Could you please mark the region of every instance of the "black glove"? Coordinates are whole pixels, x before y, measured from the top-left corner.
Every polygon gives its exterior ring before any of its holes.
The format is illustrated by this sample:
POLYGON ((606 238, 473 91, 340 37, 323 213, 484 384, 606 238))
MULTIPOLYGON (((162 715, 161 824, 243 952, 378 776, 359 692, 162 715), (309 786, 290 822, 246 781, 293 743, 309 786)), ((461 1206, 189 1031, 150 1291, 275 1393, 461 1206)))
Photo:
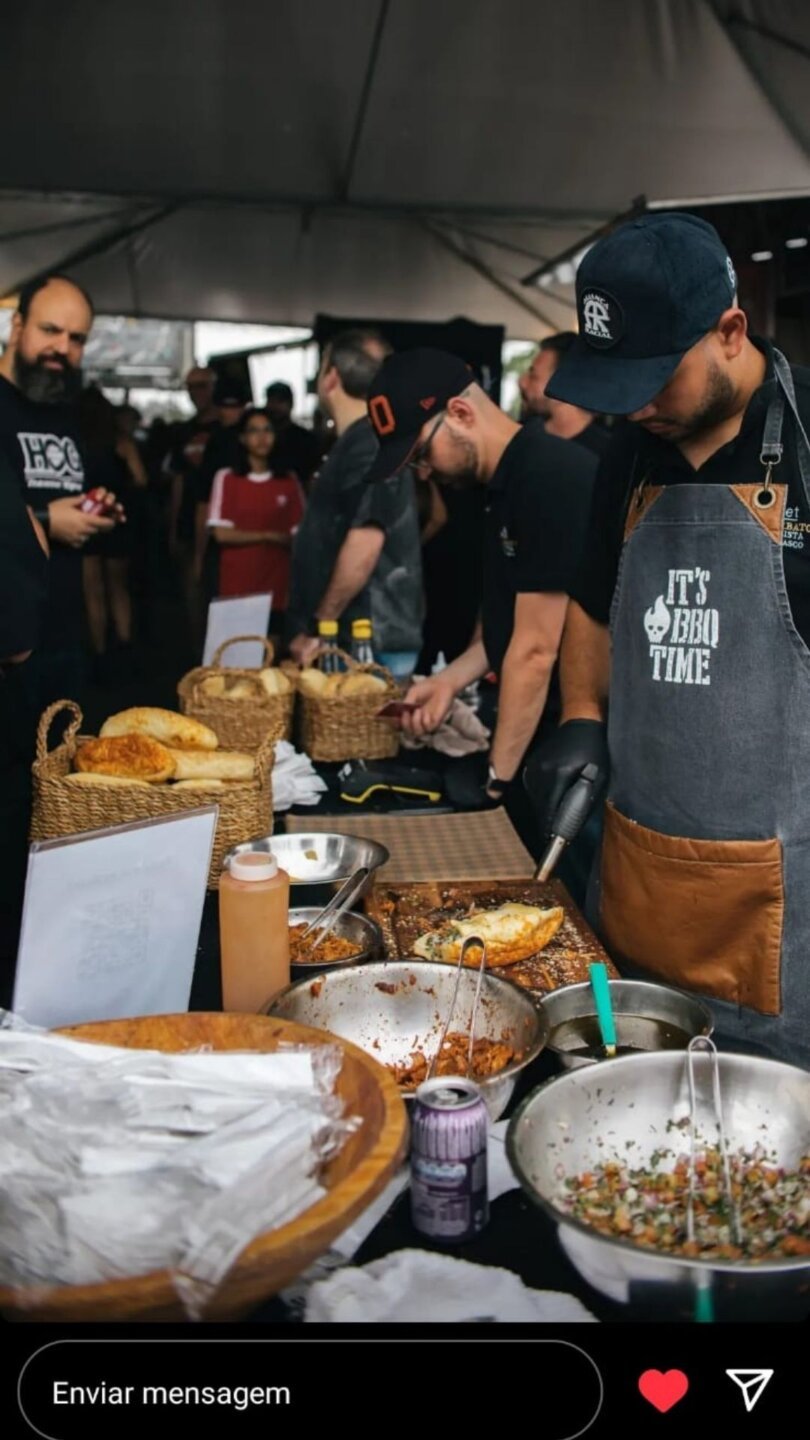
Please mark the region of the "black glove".
POLYGON ((562 724, 548 741, 537 748, 530 757, 523 771, 524 787, 532 803, 541 833, 548 836, 563 797, 588 765, 596 766, 597 778, 594 784, 594 798, 598 799, 607 781, 609 770, 607 728, 604 723, 586 719, 575 719, 562 724))

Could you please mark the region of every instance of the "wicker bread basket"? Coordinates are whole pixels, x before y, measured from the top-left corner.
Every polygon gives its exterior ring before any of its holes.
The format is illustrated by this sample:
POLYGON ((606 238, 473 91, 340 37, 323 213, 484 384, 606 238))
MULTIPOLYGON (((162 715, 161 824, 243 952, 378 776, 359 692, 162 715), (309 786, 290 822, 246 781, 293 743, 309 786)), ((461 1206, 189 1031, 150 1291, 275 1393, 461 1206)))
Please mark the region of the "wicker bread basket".
POLYGON ((213 729, 223 747, 254 751, 267 739, 292 739, 295 692, 292 687, 288 694, 271 695, 265 690, 257 670, 222 666, 222 655, 230 645, 246 641, 255 641, 264 647, 266 666, 271 666, 274 658, 273 646, 264 636, 240 636, 224 641, 213 654, 211 666, 197 667, 186 674, 177 685, 181 711, 213 729), (255 691, 255 698, 235 700, 205 695, 201 683, 212 675, 224 675, 228 681, 246 680, 255 691))
POLYGON ((299 691, 299 745, 313 761, 335 762, 353 759, 384 759, 396 756, 399 746, 398 730, 388 721, 375 718, 377 713, 388 700, 399 698, 400 692, 390 672, 384 667, 375 663, 359 664, 338 646, 326 646, 318 655, 315 665, 321 667, 327 655, 336 654, 350 673, 372 673, 380 676, 386 681, 386 691, 373 694, 322 698, 299 691))
POLYGON ((217 888, 223 857, 231 847, 256 836, 271 834, 273 821, 271 779, 274 741, 267 739, 256 753, 255 777, 252 781, 188 790, 167 783, 144 786, 82 786, 66 783, 78 746, 77 738, 83 714, 73 701, 61 700, 47 708, 39 720, 36 758, 33 767, 32 839, 49 839, 179 813, 216 802, 219 811, 208 883, 209 888, 217 888), (66 709, 72 713, 63 741, 50 752, 47 746, 49 731, 55 717, 66 709))

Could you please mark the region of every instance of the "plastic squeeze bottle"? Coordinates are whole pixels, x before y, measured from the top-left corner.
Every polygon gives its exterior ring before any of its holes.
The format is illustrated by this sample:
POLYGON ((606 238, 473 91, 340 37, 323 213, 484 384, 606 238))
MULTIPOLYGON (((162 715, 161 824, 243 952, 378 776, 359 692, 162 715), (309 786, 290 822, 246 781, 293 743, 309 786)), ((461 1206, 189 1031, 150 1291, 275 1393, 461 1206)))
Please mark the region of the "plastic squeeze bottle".
POLYGON ((279 867, 273 854, 248 852, 234 857, 220 878, 219 895, 221 968, 223 1010, 257 1014, 281 990, 290 983, 289 936, 289 875, 279 867))

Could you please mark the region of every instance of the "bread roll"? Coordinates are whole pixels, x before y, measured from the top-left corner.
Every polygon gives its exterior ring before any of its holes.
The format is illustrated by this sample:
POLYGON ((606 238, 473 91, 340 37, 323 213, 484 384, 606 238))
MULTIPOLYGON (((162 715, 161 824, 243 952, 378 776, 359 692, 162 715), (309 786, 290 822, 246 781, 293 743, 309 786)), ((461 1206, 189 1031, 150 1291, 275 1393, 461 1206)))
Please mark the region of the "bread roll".
POLYGON ((174 774, 175 767, 171 752, 156 740, 144 734, 131 733, 123 735, 89 740, 79 747, 75 760, 76 769, 81 772, 159 783, 168 779, 174 774))
POLYGON ((101 728, 100 736, 104 738, 138 734, 149 736, 167 746, 178 749, 193 748, 215 750, 218 745, 218 738, 212 730, 193 719, 175 712, 153 707, 134 707, 111 716, 101 728))
POLYGON ((261 691, 249 679, 243 678, 234 682, 230 687, 226 689, 222 697, 227 700, 239 701, 246 700, 255 700, 261 698, 261 691))
POLYGON ((325 682, 320 693, 323 698, 332 698, 341 694, 343 683, 345 678, 343 674, 330 674, 325 677, 325 682))
POLYGON ((248 780, 253 778, 255 767, 254 757, 246 753, 234 751, 174 750, 170 752, 175 767, 174 777, 177 781, 192 780, 248 780))
POLYGON ((387 684, 381 677, 368 673, 350 673, 343 677, 339 693, 346 696, 370 694, 378 694, 387 690, 387 684))
POLYGON ((267 694, 272 696, 288 694, 292 687, 289 678, 281 669, 268 667, 260 671, 259 678, 267 694))
POLYGON ((300 673, 298 684, 303 693, 313 696, 318 696, 324 693, 328 678, 320 669, 310 667, 303 669, 300 673))
POLYGON ((151 785, 146 781, 118 776, 88 772, 74 772, 64 777, 66 782, 72 785, 84 787, 88 786, 105 788, 118 787, 150 789, 151 785))
POLYGON ((201 681, 200 688, 200 692, 211 698, 216 698, 222 696, 226 688, 226 683, 225 676, 220 674, 208 676, 201 681))

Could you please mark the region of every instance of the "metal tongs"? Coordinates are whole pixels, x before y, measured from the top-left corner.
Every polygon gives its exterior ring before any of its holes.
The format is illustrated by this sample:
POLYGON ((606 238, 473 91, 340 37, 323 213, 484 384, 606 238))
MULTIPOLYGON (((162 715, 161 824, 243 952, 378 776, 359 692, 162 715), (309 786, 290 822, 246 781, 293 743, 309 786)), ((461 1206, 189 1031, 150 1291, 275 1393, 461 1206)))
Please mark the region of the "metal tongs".
POLYGON ((465 967, 466 955, 472 946, 480 948, 481 955, 470 1023, 467 1063, 467 1074, 471 1075, 474 1046, 476 1021, 483 977, 486 967, 486 944, 482 937, 471 936, 465 939, 461 947, 452 997, 438 1046, 428 1068, 427 1079, 431 1079, 450 1029, 457 999, 462 971, 465 967))
POLYGON ((310 948, 312 954, 325 937, 330 934, 341 915, 351 906, 362 888, 370 872, 368 867, 361 866, 349 877, 323 909, 306 928, 300 937, 303 942, 320 926, 320 932, 310 948))
POLYGON ((735 1243, 742 1246, 743 1236, 739 1205, 735 1202, 732 1185, 730 1162, 724 1126, 718 1052, 712 1040, 706 1036, 697 1036, 690 1042, 687 1052, 687 1070, 689 1091, 690 1125, 689 1185, 687 1211, 687 1239, 692 1243, 695 1239, 695 1224, 694 1211, 696 1188, 695 1164, 698 1139, 697 1109, 698 1105, 694 1061, 695 1055, 699 1053, 709 1057, 711 1068, 712 1102, 723 1169, 724 1198, 735 1243))

